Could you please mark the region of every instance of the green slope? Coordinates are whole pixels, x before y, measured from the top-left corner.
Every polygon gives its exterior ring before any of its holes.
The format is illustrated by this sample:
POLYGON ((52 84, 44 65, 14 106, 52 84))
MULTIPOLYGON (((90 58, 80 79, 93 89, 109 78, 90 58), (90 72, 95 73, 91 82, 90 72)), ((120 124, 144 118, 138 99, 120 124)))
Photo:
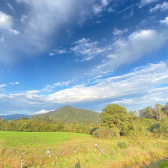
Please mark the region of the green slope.
POLYGON ((39 115, 39 117, 42 117, 46 115, 46 114, 48 115, 51 120, 52 118, 55 122, 59 122, 62 121, 66 123, 70 123, 76 121, 76 118, 77 120, 78 118, 77 123, 82 123, 86 120, 91 120, 95 123, 98 124, 102 123, 101 122, 100 114, 96 112, 90 110, 86 110, 72 107, 73 106, 64 106, 54 111, 52 111, 48 113, 39 115))

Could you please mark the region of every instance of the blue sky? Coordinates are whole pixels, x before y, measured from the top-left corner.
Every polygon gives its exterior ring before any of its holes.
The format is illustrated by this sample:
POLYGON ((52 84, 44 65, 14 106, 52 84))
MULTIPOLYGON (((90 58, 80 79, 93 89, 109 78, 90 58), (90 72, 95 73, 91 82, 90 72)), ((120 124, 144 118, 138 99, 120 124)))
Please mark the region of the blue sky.
POLYGON ((164 105, 168 100, 168 20, 168 2, 159 0, 87 0, 1 0, 0 5, 0 108, 1 106, 0 115, 17 113, 26 114, 43 113, 60 107, 64 105, 71 105, 75 107, 94 110, 100 112, 107 104, 116 103, 126 107, 128 111, 133 110, 139 110, 149 105, 154 106, 156 102, 164 105))

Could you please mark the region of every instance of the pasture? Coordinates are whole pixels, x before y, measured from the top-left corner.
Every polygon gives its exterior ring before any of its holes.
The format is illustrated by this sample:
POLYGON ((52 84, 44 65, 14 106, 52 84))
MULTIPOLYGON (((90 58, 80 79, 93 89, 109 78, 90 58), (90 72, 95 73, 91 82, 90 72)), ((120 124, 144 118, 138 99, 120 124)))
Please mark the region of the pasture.
POLYGON ((168 157, 168 141, 166 140, 147 138, 137 137, 108 140, 98 139, 86 134, 73 133, 57 132, 0 132, 0 168, 20 168, 23 160, 23 168, 52 168, 56 167, 65 168, 104 168, 133 167, 138 168, 144 165, 149 165, 150 162, 159 160, 163 158, 168 157))

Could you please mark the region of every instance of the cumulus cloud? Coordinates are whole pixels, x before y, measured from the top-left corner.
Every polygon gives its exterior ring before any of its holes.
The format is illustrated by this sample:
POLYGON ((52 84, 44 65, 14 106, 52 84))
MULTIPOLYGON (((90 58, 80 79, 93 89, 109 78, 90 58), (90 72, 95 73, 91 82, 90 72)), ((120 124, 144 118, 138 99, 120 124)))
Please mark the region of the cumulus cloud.
POLYGON ((162 12, 166 11, 167 9, 168 11, 168 2, 164 1, 166 2, 161 3, 163 4, 158 4, 153 8, 150 9, 150 13, 153 13, 159 10, 162 12))
POLYGON ((16 30, 12 29, 13 24, 13 20, 12 17, 0 11, 0 31, 5 32, 3 31, 7 31, 8 32, 16 35, 20 33, 16 30))
POLYGON ((158 1, 159 0, 141 0, 139 7, 140 9, 142 7, 150 4, 158 1))
POLYGON ((160 20, 160 23, 163 24, 168 25, 168 17, 166 17, 165 20, 160 20))

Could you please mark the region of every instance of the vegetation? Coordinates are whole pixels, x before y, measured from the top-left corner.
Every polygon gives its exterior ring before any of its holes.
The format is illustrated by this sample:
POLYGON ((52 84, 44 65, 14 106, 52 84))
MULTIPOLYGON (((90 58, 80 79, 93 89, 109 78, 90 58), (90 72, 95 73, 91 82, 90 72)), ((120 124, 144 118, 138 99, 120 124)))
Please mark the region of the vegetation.
POLYGON ((127 112, 125 108, 116 104, 108 104, 99 115, 101 118, 101 124, 93 123, 94 117, 98 115, 89 111, 90 118, 84 118, 84 114, 81 114, 81 110, 77 111, 78 109, 68 106, 61 108, 46 115, 37 116, 35 115, 29 120, 25 116, 20 119, 7 121, 4 118, 0 119, 0 167, 19 167, 21 160, 24 160, 25 167, 54 167, 76 167, 80 165, 82 167, 104 167, 106 162, 107 167, 139 167, 149 165, 151 162, 151 166, 156 165, 163 167, 168 163, 162 158, 168 158, 168 104, 164 105, 156 104, 154 108, 150 106, 139 111, 139 117, 136 111, 127 112), (69 123, 66 117, 70 114, 76 115, 69 120, 74 122, 69 123), (49 149, 52 151, 49 155, 44 152, 49 149), (66 123, 60 121, 60 119, 64 116, 66 123), (77 117, 87 119, 82 121, 76 118, 77 117), (59 116, 59 122, 53 116, 59 116), (16 131, 14 132, 3 132, 5 131, 16 131), (12 162, 7 158, 12 158, 12 162), (68 112, 67 109, 73 110, 68 112), (61 111, 63 115, 61 118, 61 111))
POLYGON ((65 133, 37 132, 33 133, 25 132, 0 132, 0 167, 11 168, 21 167, 21 161, 23 161, 23 167, 36 168, 52 168, 56 167, 61 168, 63 167, 74 168, 78 166, 86 168, 88 167, 99 168, 120 167, 118 168, 139 167, 167 156, 168 154, 168 140, 156 139, 152 137, 147 138, 143 137, 122 137, 119 139, 99 139, 95 138, 90 135, 73 133, 65 133))
POLYGON ((93 120, 91 121, 97 124, 100 124, 101 122, 100 114, 91 110, 87 110, 76 108, 69 106, 64 106, 54 111, 52 111, 48 113, 39 115, 40 118, 44 117, 46 115, 52 120, 55 122, 63 122, 67 124, 71 123, 75 121, 79 124, 83 123, 86 120, 93 120))

